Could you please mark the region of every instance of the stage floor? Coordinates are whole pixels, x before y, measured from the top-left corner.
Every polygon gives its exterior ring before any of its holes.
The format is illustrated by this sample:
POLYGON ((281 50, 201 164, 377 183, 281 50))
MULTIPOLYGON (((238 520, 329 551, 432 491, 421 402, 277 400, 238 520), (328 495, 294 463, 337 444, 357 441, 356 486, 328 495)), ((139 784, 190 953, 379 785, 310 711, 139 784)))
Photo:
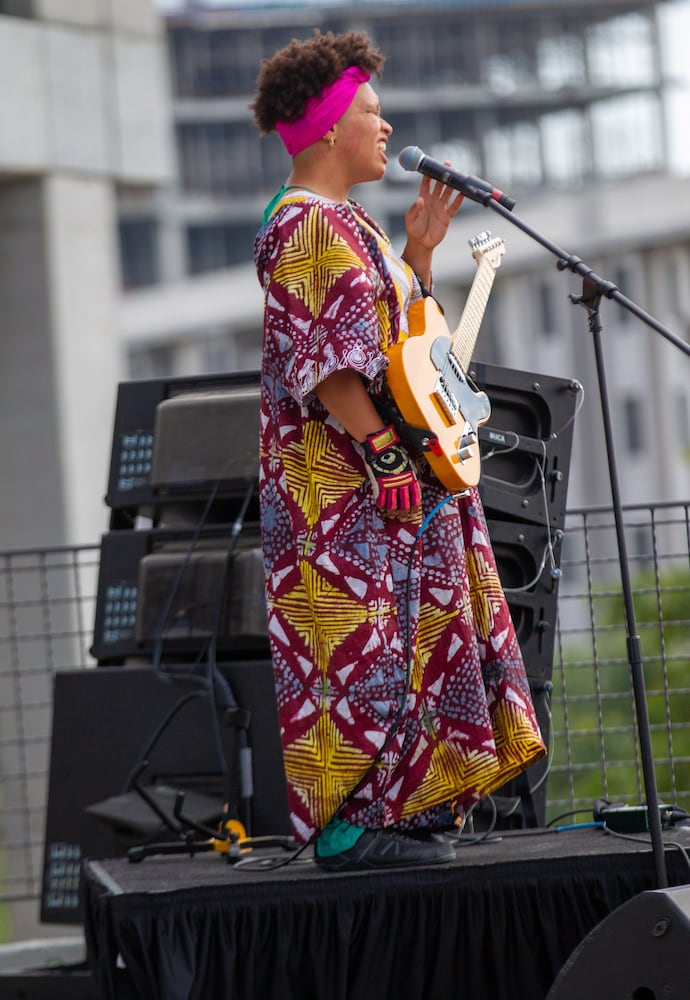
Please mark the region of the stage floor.
MULTIPOLYGON (((213 996, 251 1000, 358 1000, 369 997, 423 1000, 447 996, 450 989, 474 1000, 543 1000, 565 961, 589 931, 625 901, 658 885, 650 837, 641 834, 624 840, 597 828, 503 832, 476 843, 461 837, 455 862, 448 865, 371 873, 325 873, 306 854, 282 868, 270 869, 270 859, 289 857, 282 849, 254 851, 237 865, 216 853, 149 857, 135 864, 123 858, 84 862, 85 925, 90 963, 103 1000, 135 997, 144 1000, 206 1000, 213 996)), ((678 827, 663 832, 668 886, 690 884, 690 829, 678 827)))

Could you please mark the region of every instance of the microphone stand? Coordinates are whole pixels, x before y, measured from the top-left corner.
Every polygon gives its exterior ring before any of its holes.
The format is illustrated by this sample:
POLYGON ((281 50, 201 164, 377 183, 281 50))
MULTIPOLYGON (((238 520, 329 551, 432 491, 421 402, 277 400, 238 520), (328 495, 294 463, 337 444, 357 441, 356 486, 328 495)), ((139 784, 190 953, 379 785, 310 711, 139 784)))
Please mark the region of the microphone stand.
POLYGON ((494 198, 492 194, 468 184, 458 188, 467 197, 492 209, 549 251, 556 257, 559 271, 569 270, 583 278, 583 292, 581 296, 570 295, 571 303, 581 305, 587 310, 594 347, 608 463, 627 629, 627 654, 632 680, 647 808, 648 824, 651 836, 658 888, 666 888, 668 884, 659 803, 654 768, 640 639, 637 630, 623 519, 604 360, 601 340, 602 326, 599 314, 599 305, 603 296, 614 300, 689 356, 690 346, 621 293, 613 283, 598 276, 578 257, 568 253, 541 235, 494 198))

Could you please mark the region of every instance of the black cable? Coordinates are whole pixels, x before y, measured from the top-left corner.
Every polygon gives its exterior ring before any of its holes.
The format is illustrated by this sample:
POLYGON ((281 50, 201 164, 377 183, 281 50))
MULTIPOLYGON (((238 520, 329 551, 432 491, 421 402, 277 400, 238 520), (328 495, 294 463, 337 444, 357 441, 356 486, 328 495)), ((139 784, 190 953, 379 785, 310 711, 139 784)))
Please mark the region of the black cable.
MULTIPOLYGON (((639 844, 648 844, 652 847, 652 839, 650 834, 644 834, 640 837, 632 834, 626 834, 613 830, 604 822, 603 831, 617 838, 639 844)), ((676 841, 666 840, 663 845, 677 849, 681 854, 690 872, 690 857, 685 847, 676 841)))
POLYGON ((180 710, 195 697, 205 696, 209 698, 212 736, 221 775, 227 778, 228 772, 218 717, 218 703, 216 685, 221 689, 224 707, 237 709, 237 705, 229 685, 218 669, 216 655, 218 634, 221 624, 225 581, 239 534, 256 485, 254 479, 249 483, 239 513, 234 522, 227 554, 225 575, 221 581, 214 623, 211 638, 197 654, 196 664, 200 664, 205 653, 207 667, 205 676, 200 676, 189 670, 182 674, 164 670, 161 665, 165 638, 165 630, 179 589, 220 488, 222 477, 218 477, 210 491, 200 517, 187 547, 185 557, 178 569, 158 624, 152 660, 152 669, 160 681, 170 684, 177 680, 198 682, 201 689, 180 698, 162 720, 144 749, 138 756, 128 776, 125 790, 129 792, 136 778, 147 765, 151 751, 180 710))
POLYGON ((557 825, 561 820, 568 819, 584 814, 591 815, 591 809, 581 809, 577 810, 573 810, 559 815, 550 820, 545 826, 547 828, 557 825))
MULTIPOLYGON (((405 652, 406 660, 405 683, 398 702, 398 708, 383 743, 359 780, 340 802, 330 818, 335 818, 341 810, 363 785, 386 751, 395 737, 404 714, 411 682, 412 670, 412 646, 410 612, 411 602, 411 584, 413 560, 419 540, 433 518, 444 505, 453 500, 466 494, 463 492, 450 494, 436 504, 424 519, 413 540, 408 557, 406 577, 406 599, 407 609, 405 625, 405 652)), ((257 862, 257 866, 272 870, 286 866, 296 860, 310 846, 311 842, 305 842, 290 858, 273 862, 268 858, 265 863, 257 862)), ((252 868, 249 860, 245 867, 252 868)))
POLYGON ((131 788, 136 777, 141 774, 143 769, 148 763, 148 757, 154 747, 176 715, 185 705, 195 698, 205 696, 205 691, 197 690, 188 693, 177 701, 161 721, 146 745, 137 758, 134 765, 130 771, 123 788, 123 792, 128 792, 131 788))
MULTIPOLYGON (((463 827, 456 835, 452 832, 446 834, 446 839, 451 840, 454 846, 473 846, 484 842, 491 838, 495 831, 498 818, 498 810, 493 796, 489 795, 482 801, 488 801, 492 810, 492 815, 487 829, 480 834, 475 835, 474 832, 470 834, 465 834, 466 822, 463 827)), ((469 821, 478 803, 474 804, 467 815, 466 821, 469 821)))
MULTIPOLYGON (((397 712, 384 741, 374 758, 356 785, 341 801, 333 813, 334 818, 362 786, 379 762, 395 736, 398 727, 402 719, 411 681, 412 659, 410 616, 410 599, 412 562, 418 541, 432 518, 449 501, 463 495, 463 492, 449 495, 436 505, 424 520, 413 541, 408 559, 406 582, 406 598, 407 608, 405 638, 406 672, 404 688, 400 698, 397 712)), ((546 521, 547 539, 540 567, 536 579, 520 590, 530 589, 540 577, 549 554, 554 567, 553 540, 547 513, 546 521)), ((493 796, 488 796, 493 812, 492 820, 487 831, 477 838, 465 839, 466 844, 483 842, 494 831, 497 820, 497 809, 493 796)), ((514 443, 501 451, 492 450, 484 459, 500 454, 512 452, 519 447, 521 437, 513 432, 508 432, 513 434, 514 443)), ((545 510, 548 510, 548 500, 543 467, 535 455, 535 462, 540 473, 545 510)), ((310 844, 306 843, 289 859, 276 863, 275 867, 282 867, 297 859, 310 844)), ((550 752, 546 771, 533 788, 529 788, 530 794, 542 784, 548 774, 552 757, 550 752)), ((564 425, 563 430, 573 421, 583 402, 581 396, 579 405, 572 416, 564 425)), ((543 452, 546 459, 546 444, 542 442, 543 452)), ((453 840, 460 843, 460 834, 453 840)), ((505 592, 518 592, 517 589, 505 592)))
POLYGON ((168 682, 167 678, 160 668, 165 640, 165 630, 169 620, 175 598, 178 592, 184 576, 218 493, 222 479, 217 479, 209 493, 206 503, 187 547, 185 557, 180 566, 174 579, 156 631, 156 635, 152 659, 152 667, 161 680, 168 682))
POLYGON ((413 540, 408 557, 406 577, 406 595, 405 650, 406 662, 405 683, 399 699, 397 711, 382 745, 360 779, 341 802, 333 814, 334 817, 361 788, 373 770, 377 766, 396 735, 398 727, 405 712, 411 681, 413 663, 410 613, 411 603, 411 583, 413 560, 419 540, 433 518, 444 505, 464 494, 450 494, 438 503, 434 507, 423 521, 413 540))
MULTIPOLYGON (((239 713, 239 708, 230 684, 219 669, 217 658, 218 638, 221 631, 225 589, 231 575, 232 560, 237 544, 255 488, 255 483, 251 482, 248 487, 241 506, 233 525, 226 554, 225 570, 221 582, 213 627, 207 655, 207 678, 212 711, 212 721, 218 754, 223 766, 223 774, 228 776, 228 768, 223 749, 221 735, 217 717, 218 693, 222 696, 223 707, 239 713)), ((250 834, 251 818, 247 799, 251 797, 250 780, 246 769, 251 768, 251 750, 247 738, 247 728, 238 717, 235 721, 239 731, 240 753, 240 778, 243 803, 245 807, 242 819, 246 832, 250 834)))

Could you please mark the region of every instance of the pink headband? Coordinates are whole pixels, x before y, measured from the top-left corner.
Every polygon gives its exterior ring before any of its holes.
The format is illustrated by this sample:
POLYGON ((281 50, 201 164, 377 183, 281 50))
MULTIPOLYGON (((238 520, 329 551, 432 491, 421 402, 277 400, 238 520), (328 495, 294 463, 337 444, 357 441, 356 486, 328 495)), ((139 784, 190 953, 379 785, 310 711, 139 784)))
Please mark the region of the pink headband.
POLYGON ((290 155, 294 156, 323 137, 350 107, 359 85, 369 81, 372 75, 355 66, 347 68, 339 78, 324 88, 320 95, 311 98, 307 101, 302 117, 293 122, 280 121, 276 123, 276 130, 283 141, 290 155))

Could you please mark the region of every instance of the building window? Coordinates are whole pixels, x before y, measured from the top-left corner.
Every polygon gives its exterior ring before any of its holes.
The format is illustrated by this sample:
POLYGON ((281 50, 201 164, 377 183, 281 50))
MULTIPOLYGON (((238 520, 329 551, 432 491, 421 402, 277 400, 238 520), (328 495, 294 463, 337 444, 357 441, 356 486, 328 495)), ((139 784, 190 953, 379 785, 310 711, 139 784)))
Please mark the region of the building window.
POLYGON ((188 265, 190 274, 199 274, 228 267, 232 265, 251 262, 253 258, 253 243, 258 227, 256 223, 239 223, 235 224, 206 224, 189 226, 187 230, 188 265))
POLYGON ((599 86, 621 85, 636 86, 653 83, 656 73, 654 47, 654 19, 640 14, 632 13, 595 24, 589 29, 587 42, 590 78, 592 83, 599 86), (616 44, 610 43, 613 37, 616 44))
POLYGON ((675 405, 676 411, 676 418, 678 430, 678 437, 681 448, 685 450, 690 449, 690 417, 688 403, 688 396, 684 390, 679 390, 676 395, 675 405))
MULTIPOLYGON (((632 293, 633 279, 632 274, 629 268, 619 266, 614 269, 611 279, 621 294, 632 301, 633 297, 632 293)), ((618 306, 616 314, 616 320, 620 326, 623 326, 629 329, 633 320, 633 316, 628 309, 622 306, 618 306)))
POLYGON ((141 288, 155 284, 159 279, 157 236, 156 222, 152 219, 122 219, 119 224, 119 235, 122 283, 125 289, 141 288))
POLYGON ((0 15, 7 16, 14 16, 26 18, 34 18, 33 0, 0 0, 0 15))
POLYGON ((592 172, 591 153, 591 146, 587 116, 579 109, 566 109, 543 115, 537 127, 540 132, 540 151, 534 154, 535 161, 542 159, 545 178, 550 182, 559 185, 566 185, 579 181, 592 172))
MULTIPOLYGON (((257 143, 262 164, 262 172, 258 175, 261 179, 261 189, 271 195, 279 190, 290 170, 290 160, 283 144, 276 134, 271 134, 257 139, 257 143)), ((259 185, 255 184, 254 193, 259 189, 259 185)))
POLYGON ((543 337, 550 339, 556 336, 559 327, 558 318, 557 290, 555 285, 549 282, 543 281, 538 284, 536 291, 536 301, 538 313, 538 329, 543 337))
POLYGON ((680 262, 678 256, 674 254, 667 259, 665 270, 668 306, 671 312, 676 316, 680 315, 681 311, 681 271, 680 262))
POLYGON ((651 567, 652 563, 653 543, 649 527, 640 526, 630 531, 630 554, 638 570, 642 570, 651 567))
POLYGON ((475 349, 472 357, 491 363, 500 363, 500 343, 498 321, 498 301, 496 295, 492 295, 488 301, 483 315, 475 349))
POLYGON ((639 454, 644 451, 645 445, 644 418, 644 408, 639 398, 635 397, 627 397, 623 403, 625 433, 627 437, 627 451, 632 454, 639 454))
POLYGON ((153 347, 142 347, 133 349, 129 355, 129 377, 133 380, 170 377, 175 374, 175 350, 174 345, 160 345, 153 347))
POLYGON ((173 76, 175 93, 182 97, 215 97, 251 93, 254 87, 258 67, 263 53, 260 46, 260 34, 256 32, 217 29, 208 31, 180 28, 169 31, 170 60, 173 76))
POLYGON ((262 161, 257 129, 249 122, 203 122, 178 125, 178 145, 182 183, 185 191, 223 196, 253 194, 262 184, 262 161))
POLYGON ((591 116, 596 175, 609 178, 630 176, 663 167, 663 145, 661 123, 663 117, 658 98, 652 94, 640 92, 603 100, 591 108, 591 116))

